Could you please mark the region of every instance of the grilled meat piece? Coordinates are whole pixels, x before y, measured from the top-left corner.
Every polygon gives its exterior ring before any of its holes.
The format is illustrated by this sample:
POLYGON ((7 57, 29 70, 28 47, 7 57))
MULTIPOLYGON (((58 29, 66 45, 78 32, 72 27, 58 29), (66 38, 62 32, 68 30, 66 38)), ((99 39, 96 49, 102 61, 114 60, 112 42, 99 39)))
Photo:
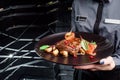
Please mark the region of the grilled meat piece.
POLYGON ((80 44, 80 38, 74 38, 74 40, 70 41, 72 40, 67 40, 65 39, 58 42, 57 41, 56 48, 60 51, 67 51, 67 52, 75 57, 77 57, 77 53, 79 52, 81 47, 80 44))

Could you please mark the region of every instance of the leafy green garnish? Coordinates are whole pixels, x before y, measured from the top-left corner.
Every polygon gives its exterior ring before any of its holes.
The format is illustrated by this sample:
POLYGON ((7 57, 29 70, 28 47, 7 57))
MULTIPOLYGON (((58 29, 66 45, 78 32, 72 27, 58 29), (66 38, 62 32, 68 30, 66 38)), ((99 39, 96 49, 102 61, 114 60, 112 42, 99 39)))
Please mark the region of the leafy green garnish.
POLYGON ((44 45, 39 48, 40 50, 44 50, 50 46, 48 45, 44 45))
POLYGON ((92 41, 91 44, 95 44, 97 43, 92 41))
POLYGON ((89 42, 91 44, 95 44, 96 46, 96 42, 90 41, 92 42, 85 41, 87 40, 82 39, 80 44, 81 46, 84 50, 88 50, 89 46, 89 42))
POLYGON ((83 39, 82 38, 80 45, 81 43, 81 47, 85 50, 88 50, 88 44, 89 42, 83 39))

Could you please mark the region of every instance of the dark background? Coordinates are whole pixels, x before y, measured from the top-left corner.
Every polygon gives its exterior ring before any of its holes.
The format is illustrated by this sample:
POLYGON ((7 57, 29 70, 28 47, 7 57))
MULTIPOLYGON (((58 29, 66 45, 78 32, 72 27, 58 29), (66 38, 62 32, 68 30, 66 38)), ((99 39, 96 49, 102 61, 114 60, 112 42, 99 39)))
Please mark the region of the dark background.
POLYGON ((71 8, 72 0, 0 0, 0 80, 72 80, 73 78, 73 72, 74 70, 69 66, 57 64, 45 61, 44 59, 36 54, 34 48, 38 41, 42 38, 48 35, 59 32, 65 31, 69 31, 70 29, 70 24, 71 8))

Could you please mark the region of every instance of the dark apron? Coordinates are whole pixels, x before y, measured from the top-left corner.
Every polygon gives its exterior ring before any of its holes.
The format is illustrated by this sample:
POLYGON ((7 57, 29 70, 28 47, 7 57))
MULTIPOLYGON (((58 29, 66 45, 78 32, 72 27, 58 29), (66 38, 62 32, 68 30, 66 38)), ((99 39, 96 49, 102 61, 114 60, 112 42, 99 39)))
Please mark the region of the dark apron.
POLYGON ((83 70, 75 70, 74 72, 74 76, 73 80, 120 80, 120 68, 116 69, 115 69, 111 71, 97 71, 83 70))

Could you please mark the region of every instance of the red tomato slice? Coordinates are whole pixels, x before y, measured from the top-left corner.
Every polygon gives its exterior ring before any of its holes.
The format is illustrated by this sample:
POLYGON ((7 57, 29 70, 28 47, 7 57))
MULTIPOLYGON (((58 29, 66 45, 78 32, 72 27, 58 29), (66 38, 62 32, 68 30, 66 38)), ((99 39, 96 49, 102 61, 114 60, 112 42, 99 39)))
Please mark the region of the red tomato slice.
POLYGON ((95 55, 94 49, 95 50, 97 46, 96 44, 89 43, 88 46, 88 50, 86 50, 86 53, 90 55, 95 55))

